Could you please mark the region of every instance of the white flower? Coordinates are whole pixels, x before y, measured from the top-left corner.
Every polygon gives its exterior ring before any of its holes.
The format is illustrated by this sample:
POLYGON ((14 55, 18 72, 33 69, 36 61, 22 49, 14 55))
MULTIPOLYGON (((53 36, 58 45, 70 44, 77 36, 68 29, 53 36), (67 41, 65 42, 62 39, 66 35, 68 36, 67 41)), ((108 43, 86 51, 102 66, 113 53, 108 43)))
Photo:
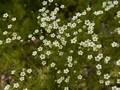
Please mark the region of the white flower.
POLYGON ((116 60, 116 65, 120 66, 120 60, 118 60, 117 62, 116 60))
POLYGON ((37 51, 33 51, 32 55, 35 56, 37 55, 37 51))
POLYGON ((17 36, 17 40, 20 40, 21 38, 21 36, 17 36))
POLYGON ((43 54, 41 54, 40 57, 41 59, 45 59, 45 55, 43 54))
POLYGON ((110 81, 108 80, 106 81, 105 82, 106 87, 107 86, 110 85, 110 81))
POLYGON ((73 63, 68 63, 68 67, 72 67, 73 65, 73 63))
POLYGON ((15 70, 13 70, 12 69, 11 74, 15 74, 15 70))
POLYGON ((7 84, 4 89, 5 90, 9 90, 10 86, 10 85, 7 84))
POLYGON ((32 34, 30 34, 29 33, 28 38, 32 38, 32 34))
POLYGON ((118 5, 119 2, 116 0, 114 0, 113 3, 114 5, 118 5))
POLYGON ((77 37, 76 37, 72 39, 71 38, 71 43, 76 43, 77 41, 77 37))
POLYGON ((98 64, 97 64, 96 68, 98 69, 102 69, 102 65, 98 64))
POLYGON ((42 3, 44 6, 47 5, 47 1, 43 1, 42 3))
POLYGON ((21 76, 25 76, 27 74, 25 72, 21 72, 20 75, 21 76))
POLYGON ((31 40, 33 41, 37 38, 34 37, 32 37, 31 40))
POLYGON ((62 56, 63 54, 63 52, 59 52, 59 56, 62 56))
POLYGON ((78 79, 82 79, 82 75, 80 75, 79 74, 78 79))
POLYGON ((117 87, 118 86, 112 86, 112 88, 110 89, 114 90, 118 90, 117 87))
POLYGON ((120 79, 117 79, 117 83, 120 84, 120 79))
POLYGON ((60 8, 65 8, 65 5, 61 5, 60 8))
POLYGON ((44 36, 41 36, 39 37, 41 41, 42 40, 44 39, 44 36))
POLYGON ((6 13, 2 15, 4 16, 2 17, 7 18, 8 17, 8 13, 6 13))
POLYGON ((6 41, 6 43, 10 43, 11 42, 11 38, 7 38, 6 41))
POLYGON ((47 51, 46 54, 49 56, 51 53, 51 51, 47 51))
POLYGON ((12 21, 16 21, 16 17, 14 17, 13 16, 12 21))
POLYGON ((109 62, 111 58, 108 56, 106 56, 105 59, 105 63, 108 63, 109 62))
POLYGON ((8 29, 12 28, 12 24, 9 24, 8 27, 8 29))
POLYGON ((14 83, 13 88, 18 88, 19 87, 19 83, 14 83))
POLYGON ((69 87, 64 87, 64 90, 69 90, 69 87))
POLYGON ((24 79, 24 77, 20 77, 20 81, 23 81, 24 79))
POLYGON ((53 62, 49 65, 52 67, 55 67, 56 64, 53 62))
POLYGON ((31 73, 32 71, 32 69, 27 69, 27 73, 31 73))
POLYGON ((37 29, 33 32, 38 33, 40 31, 37 29))
POLYGON ((46 61, 42 61, 42 65, 45 65, 46 63, 46 61))
POLYGON ((92 37, 93 42, 94 41, 97 41, 99 39, 96 37, 92 37))
POLYGON ((38 51, 42 51, 43 49, 44 48, 40 46, 38 49, 38 51))
POLYGON ((104 79, 109 79, 110 77, 110 75, 108 74, 104 74, 104 79))
POLYGON ((101 84, 104 83, 104 80, 99 80, 99 81, 101 84))
POLYGON ((118 47, 120 45, 118 43, 114 42, 110 44, 113 46, 111 47, 118 47))
POLYGON ((83 55, 83 51, 81 49, 79 52, 78 50, 78 55, 83 55))
POLYGON ((69 71, 69 69, 64 69, 64 73, 67 74, 69 71))
POLYGON ((97 72, 97 75, 101 75, 101 71, 99 69, 97 72))
POLYGON ((7 35, 8 33, 9 32, 5 31, 4 30, 3 35, 7 35))
POLYGON ((69 63, 72 62, 72 56, 68 56, 67 60, 68 60, 69 63))
POLYGON ((92 55, 88 55, 87 58, 88 59, 92 59, 94 57, 92 55))

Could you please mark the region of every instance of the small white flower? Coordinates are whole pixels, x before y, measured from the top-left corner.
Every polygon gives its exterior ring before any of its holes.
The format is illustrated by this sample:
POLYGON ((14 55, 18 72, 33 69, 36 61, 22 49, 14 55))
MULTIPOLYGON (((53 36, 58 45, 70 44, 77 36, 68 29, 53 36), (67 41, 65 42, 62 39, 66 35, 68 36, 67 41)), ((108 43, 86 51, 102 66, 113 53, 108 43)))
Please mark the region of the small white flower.
POLYGON ((77 37, 76 37, 72 39, 71 38, 71 43, 76 43, 77 41, 77 37))
POLYGON ((64 87, 64 90, 69 90, 69 87, 64 87))
POLYGON ((99 69, 97 72, 97 75, 101 75, 101 71, 99 69))
POLYGON ((21 38, 21 36, 17 36, 17 40, 20 40, 21 38))
POLYGON ((87 59, 92 59, 94 57, 92 55, 88 55, 87 59))
POLYGON ((31 73, 32 71, 32 69, 27 69, 27 73, 31 73))
POLYGON ((35 33, 38 33, 40 31, 37 29, 36 28, 35 33))
POLYGON ((104 74, 104 79, 109 79, 110 77, 110 75, 108 74, 104 74))
POLYGON ((105 81, 105 85, 107 86, 110 85, 110 81, 108 80, 109 81, 105 81))
POLYGON ((72 62, 72 56, 68 56, 67 60, 68 60, 69 63, 72 62))
POLYGON ((46 61, 42 61, 42 65, 45 65, 46 63, 46 61))
POLYGON ((47 5, 47 1, 43 1, 42 3, 44 6, 47 5))
POLYGON ((83 51, 81 49, 79 52, 78 50, 78 55, 83 55, 83 51))
POLYGON ((4 89, 5 90, 9 90, 10 86, 10 85, 7 84, 4 89))
POLYGON ((116 60, 116 65, 120 66, 120 60, 118 60, 117 62, 116 60))
POLYGON ((4 16, 2 17, 7 18, 8 17, 8 13, 6 13, 2 15, 4 16))
POLYGON ((49 56, 51 53, 51 51, 47 51, 46 54, 49 56))
POLYGON ((14 83, 13 88, 18 88, 19 87, 19 83, 14 83))
POLYGON ((12 24, 9 24, 8 27, 8 29, 12 28, 12 24))
POLYGON ((8 33, 9 32, 5 31, 4 30, 3 35, 7 35, 8 33))
POLYGON ((110 89, 114 90, 118 90, 117 87, 118 86, 112 86, 112 88, 110 89))
POLYGON ((102 69, 102 65, 98 64, 97 64, 96 68, 98 69, 102 69))
POLYGON ((93 37, 92 39, 93 41, 97 41, 99 39, 97 37, 93 37))
POLYGON ((42 51, 43 49, 44 48, 40 46, 38 49, 38 51, 42 51))
POLYGON ((41 54, 40 57, 41 59, 45 59, 45 55, 43 54, 41 54))
POLYGON ((20 77, 20 81, 23 81, 24 79, 24 77, 20 77))
POLYGON ((12 21, 16 21, 16 17, 14 17, 13 16, 12 21))
POLYGON ((120 79, 117 79, 117 83, 120 84, 120 79))
POLYGON ((10 43, 11 42, 11 38, 7 38, 6 41, 6 43, 10 43))
POLYGON ((27 74, 25 72, 21 72, 20 75, 21 76, 25 76, 27 74))
POLYGON ((80 75, 79 74, 78 79, 82 79, 82 75, 80 75))
POLYGON ((67 74, 69 71, 69 69, 64 69, 64 73, 67 74))
POLYGON ((49 65, 52 67, 55 67, 56 64, 53 62, 49 65))
POLYGON ((37 51, 33 51, 32 55, 35 56, 37 55, 37 51))
POLYGON ((73 65, 73 63, 68 63, 68 67, 72 67, 73 65))
POLYGON ((111 58, 108 56, 106 56, 105 59, 105 63, 108 63, 109 62, 111 58))
POLYGON ((104 82, 104 80, 99 80, 100 84, 103 84, 104 82))
POLYGON ((34 37, 32 37, 31 40, 33 41, 37 38, 34 37))
POLYGON ((13 70, 12 69, 11 74, 15 74, 15 70, 13 70))
POLYGON ((30 34, 29 33, 28 38, 32 38, 32 34, 30 34))
POLYGON ((65 8, 65 5, 61 5, 60 8, 65 8))

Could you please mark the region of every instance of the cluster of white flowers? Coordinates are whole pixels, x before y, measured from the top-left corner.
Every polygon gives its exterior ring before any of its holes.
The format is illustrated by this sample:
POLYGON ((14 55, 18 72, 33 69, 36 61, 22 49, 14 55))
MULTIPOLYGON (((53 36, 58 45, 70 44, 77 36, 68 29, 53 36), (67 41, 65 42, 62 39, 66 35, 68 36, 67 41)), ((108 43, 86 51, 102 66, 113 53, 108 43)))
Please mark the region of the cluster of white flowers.
POLYGON ((118 5, 119 2, 116 0, 112 1, 114 2, 111 1, 105 2, 102 3, 102 7, 106 10, 104 11, 109 11, 109 10, 117 5, 118 5))
MULTIPOLYGON (((38 10, 39 14, 37 17, 38 23, 41 29, 35 29, 33 33, 30 33, 27 35, 28 41, 34 41, 38 39, 41 42, 36 50, 33 50, 31 54, 32 56, 37 57, 37 56, 41 59, 40 62, 44 67, 47 63, 51 68, 56 70, 58 75, 57 80, 56 78, 56 83, 60 84, 64 81, 65 83, 69 83, 71 79, 70 80, 71 76, 68 74, 74 73, 74 74, 79 70, 75 70, 74 66, 80 64, 77 62, 79 62, 78 58, 80 58, 85 55, 86 61, 87 62, 88 61, 95 62, 96 75, 101 76, 103 75, 104 80, 99 80, 100 85, 101 84, 105 84, 107 86, 111 84, 110 77, 112 77, 111 74, 105 74, 101 71, 104 67, 102 62, 103 62, 108 65, 110 65, 107 63, 112 61, 110 56, 108 55, 104 55, 104 52, 101 50, 105 48, 99 42, 99 36, 98 34, 93 31, 95 31, 94 29, 97 24, 93 21, 87 19, 83 21, 81 17, 87 15, 92 8, 88 5, 88 7, 82 12, 77 12, 71 19, 71 21, 65 24, 61 25, 59 24, 61 20, 57 16, 57 15, 60 10, 65 8, 65 5, 60 5, 59 7, 56 3, 56 6, 52 12, 47 9, 47 5, 50 5, 53 1, 54 0, 50 0, 46 1, 41 2, 43 6, 42 8, 38 10), (58 69, 56 65, 60 63, 59 61, 61 60, 56 60, 56 57, 53 55, 56 55, 58 59, 63 56, 65 58, 63 68, 61 64, 62 69, 58 69), (89 35, 87 36, 91 38, 84 39, 80 38, 79 39, 80 35, 85 31, 84 35, 89 35), (48 59, 52 57, 53 61, 49 63, 46 59, 48 59), (80 29, 80 27, 76 29, 76 27, 80 25, 81 23, 84 24, 80 29), (43 30, 45 30, 46 34, 46 36, 42 35, 44 33, 43 30), (86 54, 86 50, 88 51, 87 56, 86 54), (97 54, 93 55, 94 51, 97 54), (73 55, 76 54, 77 52, 77 57, 73 55), (35 36, 38 35, 42 34, 38 37, 35 36), (63 76, 58 77, 62 74, 63 76), (69 47, 68 49, 68 45, 69 43, 69 47), (75 48, 76 50, 73 49, 75 48)), ((103 2, 102 4, 102 8, 103 6, 104 10, 99 10, 95 11, 92 13, 94 16, 98 16, 118 5, 118 1, 114 1, 103 2)), ((22 40, 20 35, 19 37, 17 32, 10 32, 6 30, 2 32, 3 36, 11 35, 11 37, 5 38, 6 42, 6 43, 10 43, 15 40, 22 40)), ((32 69, 23 69, 20 73, 20 77, 19 79, 21 82, 25 80, 25 76, 32 73, 32 69)), ((114 41, 110 45, 114 48, 112 49, 117 49, 114 47, 120 47, 119 42, 114 41)), ((77 79, 83 81, 81 80, 85 77, 81 73, 81 69, 78 75, 77 73, 77 79)), ((10 30, 13 28, 13 24, 10 23, 7 25, 7 29, 10 30)), ((21 83, 18 82, 14 83, 13 88, 17 88, 21 85, 19 84, 21 83)), ((5 20, 9 16, 8 13, 6 13, 2 15, 5 20)), ((117 13, 116 17, 120 19, 120 11, 115 12, 117 13)), ((12 17, 11 19, 13 23, 16 21, 16 17, 12 17)), ((120 60, 117 60, 116 63, 117 66, 120 66, 120 60)), ((16 74, 16 70, 12 70, 10 74, 16 74)), ((112 86, 112 90, 116 89, 118 90, 117 86, 112 86)), ((4 40, 0 40, 0 45, 4 44, 4 40)), ((117 28, 116 30, 120 35, 120 28, 117 28)), ((69 90, 69 87, 66 86, 65 88, 64 86, 64 90, 69 90)), ((120 83, 120 79, 116 79, 118 84, 120 83)), ((9 89, 10 85, 8 85, 4 88, 9 89)), ((85 68, 87 74, 89 72, 87 68, 85 68)), ((27 90, 27 88, 22 89, 27 90)))
POLYGON ((96 11, 93 13, 97 16, 104 13, 103 12, 102 10, 98 10, 100 11, 96 11))

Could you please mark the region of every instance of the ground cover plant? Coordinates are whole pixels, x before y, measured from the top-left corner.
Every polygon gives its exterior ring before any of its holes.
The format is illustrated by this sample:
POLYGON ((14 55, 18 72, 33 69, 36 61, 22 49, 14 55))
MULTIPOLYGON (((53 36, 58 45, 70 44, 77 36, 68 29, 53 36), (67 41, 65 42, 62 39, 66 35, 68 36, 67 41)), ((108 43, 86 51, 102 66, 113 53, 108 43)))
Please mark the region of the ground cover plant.
POLYGON ((97 1, 93 0, 84 1, 78 0, 38 0, 34 1, 26 0, 1 0, 0 3, 0 62, 1 90, 120 90, 120 4, 118 0, 101 0, 97 1))

